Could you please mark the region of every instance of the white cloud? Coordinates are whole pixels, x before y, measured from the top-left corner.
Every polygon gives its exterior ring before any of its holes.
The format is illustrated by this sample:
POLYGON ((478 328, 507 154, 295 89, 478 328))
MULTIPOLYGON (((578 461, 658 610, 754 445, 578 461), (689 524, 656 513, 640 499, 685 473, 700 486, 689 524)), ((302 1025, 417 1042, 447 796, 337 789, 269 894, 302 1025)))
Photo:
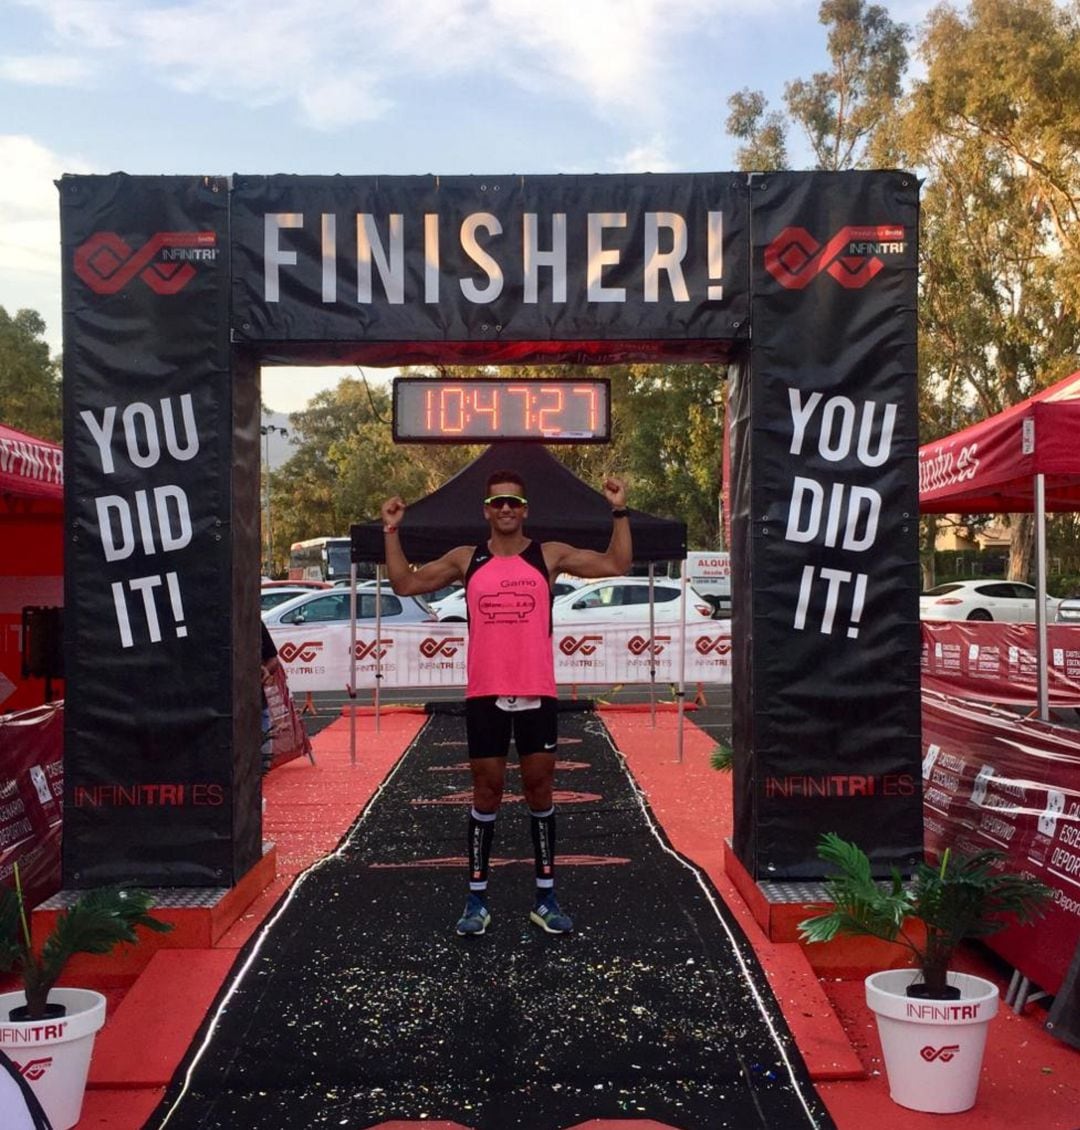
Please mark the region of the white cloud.
POLYGON ((0 57, 0 79, 24 85, 39 86, 76 86, 84 83, 93 72, 93 68, 88 61, 62 54, 30 54, 30 55, 0 57))
POLYGON ((610 159, 608 163, 612 172, 629 173, 650 172, 657 173, 679 171, 679 166, 667 154, 663 139, 658 135, 636 145, 620 156, 610 159))
POLYGON ((651 130, 663 119, 666 85, 680 81, 676 40, 687 32, 710 34, 748 8, 754 0, 366 0, 324 0, 310 7, 291 0, 181 0, 149 6, 142 0, 24 0, 50 20, 52 37, 86 66, 95 53, 110 53, 127 69, 140 64, 157 83, 249 106, 292 105, 297 116, 316 128, 329 129, 386 116, 394 106, 393 90, 413 80, 489 74, 538 95, 577 101, 601 117, 630 116, 651 130))
POLYGON ((80 158, 60 156, 29 137, 18 135, 0 135, 0 168, 7 170, 0 180, 0 260, 8 270, 23 270, 52 275, 59 279, 60 255, 59 198, 54 182, 64 173, 85 173, 93 170, 80 158))

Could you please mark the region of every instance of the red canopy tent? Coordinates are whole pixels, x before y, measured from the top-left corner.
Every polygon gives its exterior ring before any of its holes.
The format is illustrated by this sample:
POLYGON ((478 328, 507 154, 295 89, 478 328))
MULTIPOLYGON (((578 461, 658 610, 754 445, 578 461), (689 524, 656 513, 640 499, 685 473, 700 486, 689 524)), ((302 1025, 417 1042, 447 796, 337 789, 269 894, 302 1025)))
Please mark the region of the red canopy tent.
POLYGON ((1080 371, 1037 394, 987 419, 940 440, 921 446, 919 453, 920 510, 924 513, 1015 513, 1035 511, 1036 476, 1043 476, 1046 511, 1074 511, 1080 508, 1080 371))
POLYGON ((1036 521, 1036 621, 1038 652, 1040 717, 1047 717, 1045 591, 1045 512, 1080 510, 1080 371, 1007 410, 947 437, 921 446, 919 455, 920 510, 924 513, 1013 513, 1034 512, 1036 521))
POLYGON ((0 561, 0 713, 40 704, 43 684, 22 680, 22 609, 27 606, 60 606, 63 602, 63 460, 60 446, 0 424, 0 561))

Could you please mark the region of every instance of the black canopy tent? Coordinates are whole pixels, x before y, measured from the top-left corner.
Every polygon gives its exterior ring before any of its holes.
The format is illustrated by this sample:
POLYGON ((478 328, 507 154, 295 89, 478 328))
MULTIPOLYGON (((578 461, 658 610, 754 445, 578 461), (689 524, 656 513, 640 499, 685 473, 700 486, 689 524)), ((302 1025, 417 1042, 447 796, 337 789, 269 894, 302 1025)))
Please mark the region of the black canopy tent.
MULTIPOLYGON (((611 508, 603 494, 578 478, 541 444, 509 441, 494 444, 441 487, 409 505, 399 528, 403 551, 410 562, 418 564, 433 560, 457 546, 479 544, 489 536, 489 528, 483 518, 482 504, 490 474, 500 470, 514 470, 524 479, 529 506, 526 534, 539 541, 565 541, 579 547, 604 551, 610 540, 612 528, 611 508)), ((686 523, 661 518, 630 508, 634 561, 649 563, 686 559, 686 523)), ((352 564, 385 562, 384 534, 381 520, 350 526, 352 564)), ((683 697, 680 678, 679 709, 679 757, 681 761, 683 697)), ((379 682, 375 682, 376 728, 379 720, 379 682)), ((356 616, 352 617, 352 653, 355 657, 356 616)), ((355 761, 355 724, 351 729, 351 754, 355 761)), ((649 621, 653 632, 653 604, 650 590, 649 621)), ((376 638, 381 635, 381 618, 376 615, 376 638)), ((356 570, 352 569, 354 608, 356 570)), ((355 685, 355 660, 350 686, 355 685)))
MULTIPOLYGON (((529 504, 527 535, 541 541, 557 540, 603 552, 611 537, 611 508, 601 492, 584 483, 539 443, 509 442, 494 444, 442 486, 423 498, 409 504, 399 530, 404 553, 413 564, 431 561, 457 546, 479 544, 490 532, 483 518, 482 503, 489 474, 498 470, 514 470, 525 480, 529 504)), ((686 555, 686 527, 684 522, 661 518, 630 508, 634 560, 642 563, 684 559, 686 555)), ((353 563, 385 563, 384 538, 381 520, 351 525, 351 555, 353 563)))

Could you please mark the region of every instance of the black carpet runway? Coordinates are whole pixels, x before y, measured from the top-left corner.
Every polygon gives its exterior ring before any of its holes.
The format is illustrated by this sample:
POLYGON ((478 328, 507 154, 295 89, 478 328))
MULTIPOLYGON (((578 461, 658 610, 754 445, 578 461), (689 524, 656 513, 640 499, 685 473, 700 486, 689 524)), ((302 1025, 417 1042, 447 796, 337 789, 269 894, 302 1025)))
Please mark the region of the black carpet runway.
POLYGON ((459 938, 453 929, 467 894, 464 852, 469 783, 462 717, 432 718, 335 852, 299 880, 238 959, 234 972, 147 1128, 261 1130, 343 1127, 356 1130, 390 1120, 454 1121, 476 1130, 562 1130, 589 1119, 649 1119, 681 1130, 832 1127, 748 944, 707 881, 669 850, 595 714, 566 714, 560 718, 557 891, 577 930, 570 936, 548 936, 528 921, 534 882, 528 820, 511 754, 507 790, 497 824, 489 893, 493 924, 482 938, 459 938))

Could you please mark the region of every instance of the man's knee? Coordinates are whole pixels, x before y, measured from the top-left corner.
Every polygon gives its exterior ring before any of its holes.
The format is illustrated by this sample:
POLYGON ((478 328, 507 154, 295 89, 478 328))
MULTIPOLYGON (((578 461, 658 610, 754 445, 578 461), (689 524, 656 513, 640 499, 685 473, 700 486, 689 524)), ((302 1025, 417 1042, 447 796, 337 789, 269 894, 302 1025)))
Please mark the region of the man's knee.
POLYGON ((473 802, 479 812, 494 812, 499 806, 503 797, 505 768, 499 759, 477 759, 472 763, 473 789, 473 802))

